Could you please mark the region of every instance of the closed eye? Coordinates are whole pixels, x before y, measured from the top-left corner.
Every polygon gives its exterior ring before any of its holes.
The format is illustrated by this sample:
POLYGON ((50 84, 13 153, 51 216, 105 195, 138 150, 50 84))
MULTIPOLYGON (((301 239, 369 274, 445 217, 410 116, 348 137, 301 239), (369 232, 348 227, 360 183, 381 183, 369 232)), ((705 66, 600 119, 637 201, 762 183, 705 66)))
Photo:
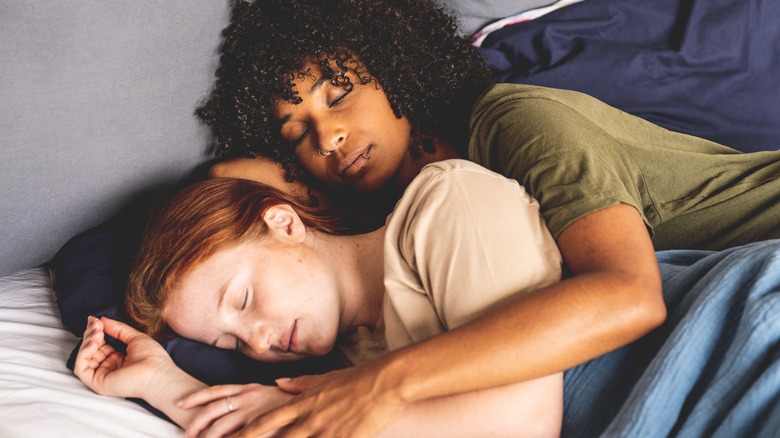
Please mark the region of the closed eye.
POLYGON ((245 289, 245 294, 240 310, 244 311, 247 305, 249 296, 249 289, 245 289))
POLYGON ((351 92, 351 88, 350 90, 346 90, 342 89, 343 91, 338 97, 329 104, 329 107, 333 107, 337 105, 343 101, 351 92))
POLYGON ((299 146, 305 140, 311 129, 309 125, 306 125, 306 128, 298 137, 291 140, 288 140, 289 137, 282 135, 282 140, 290 145, 290 146, 295 147, 299 146))

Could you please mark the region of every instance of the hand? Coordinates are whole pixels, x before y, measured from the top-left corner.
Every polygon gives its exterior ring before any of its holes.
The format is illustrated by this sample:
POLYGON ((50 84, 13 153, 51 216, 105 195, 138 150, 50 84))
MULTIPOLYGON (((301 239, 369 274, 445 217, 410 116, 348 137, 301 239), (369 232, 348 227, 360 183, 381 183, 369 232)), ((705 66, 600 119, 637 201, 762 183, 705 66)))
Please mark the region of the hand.
POLYGON ((246 385, 227 385, 210 387, 194 393, 181 400, 177 406, 183 409, 202 408, 186 429, 185 437, 220 437, 238 430, 260 415, 292 399, 293 395, 286 393, 273 386, 265 386, 258 384, 248 384, 246 385))
POLYGON ((277 381, 280 388, 285 391, 298 394, 294 399, 282 406, 257 418, 239 433, 238 437, 256 437, 271 431, 280 430, 278 436, 289 437, 330 437, 337 436, 364 437, 377 436, 406 406, 394 392, 395 385, 381 385, 377 367, 364 365, 315 376, 305 376, 293 379, 281 379, 277 381))
POLYGON ((155 385, 155 378, 174 365, 168 354, 160 344, 150 337, 123 323, 104 317, 100 319, 90 316, 86 330, 75 362, 74 373, 88 387, 99 394, 120 397, 132 397, 145 398, 147 390, 155 385), (127 344, 126 354, 119 353, 104 340, 107 334, 127 344))

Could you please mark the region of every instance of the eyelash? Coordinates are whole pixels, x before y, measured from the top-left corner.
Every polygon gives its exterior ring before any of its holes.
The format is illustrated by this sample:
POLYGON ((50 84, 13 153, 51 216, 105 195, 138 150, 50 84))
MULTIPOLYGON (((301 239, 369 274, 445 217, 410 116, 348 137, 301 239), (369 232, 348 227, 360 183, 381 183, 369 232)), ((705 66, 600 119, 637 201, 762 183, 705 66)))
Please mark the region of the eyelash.
POLYGON ((242 304, 240 308, 242 311, 245 309, 248 301, 249 295, 249 289, 246 289, 244 299, 242 304))
POLYGON ((339 104, 345 97, 351 93, 351 90, 344 90, 344 93, 343 93, 332 102, 329 105, 331 108, 339 104))
MULTIPOLYGON (((342 102, 345 97, 350 94, 352 90, 345 90, 341 95, 328 105, 330 109, 331 108, 337 105, 342 102)), ((292 142, 292 146, 297 146, 301 144, 305 140, 309 133, 310 129, 308 126, 307 129, 297 139, 292 142)))

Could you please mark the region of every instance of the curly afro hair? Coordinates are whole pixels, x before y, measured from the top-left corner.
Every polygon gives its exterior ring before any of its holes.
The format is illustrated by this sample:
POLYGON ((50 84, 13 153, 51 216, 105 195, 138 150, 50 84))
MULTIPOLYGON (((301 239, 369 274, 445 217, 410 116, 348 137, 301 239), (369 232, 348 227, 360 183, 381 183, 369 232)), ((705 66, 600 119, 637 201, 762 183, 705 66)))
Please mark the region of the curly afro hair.
POLYGON ((217 157, 266 156, 282 164, 290 181, 304 175, 292 148, 281 140, 272 112, 275 100, 284 99, 292 103, 300 102, 294 79, 313 73, 306 70, 307 63, 312 62, 336 84, 348 89, 353 86, 347 73, 351 71, 363 85, 373 81, 382 87, 396 116, 407 118, 420 138, 430 135, 439 135, 461 148, 465 148, 470 110, 477 98, 490 84, 490 74, 483 60, 465 37, 458 35, 456 19, 432 0, 259 0, 253 2, 237 0, 233 2, 230 23, 223 33, 220 62, 212 92, 196 111, 197 116, 213 128, 217 157))

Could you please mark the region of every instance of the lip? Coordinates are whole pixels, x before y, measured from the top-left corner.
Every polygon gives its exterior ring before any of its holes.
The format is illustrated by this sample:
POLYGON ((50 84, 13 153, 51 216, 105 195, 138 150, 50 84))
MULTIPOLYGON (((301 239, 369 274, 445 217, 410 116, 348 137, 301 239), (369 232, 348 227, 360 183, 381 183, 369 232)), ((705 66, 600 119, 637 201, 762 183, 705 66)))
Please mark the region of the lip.
POLYGON ((340 162, 338 170, 339 176, 349 178, 358 174, 369 160, 370 159, 370 155, 375 145, 370 145, 349 155, 340 162))
POLYGON ((283 335, 280 340, 280 349, 285 352, 291 352, 294 348, 294 338, 296 330, 297 324, 297 319, 293 321, 293 322, 286 332, 283 335))
POLYGON ((289 340, 288 349, 289 352, 296 353, 298 352, 298 348, 296 340, 297 330, 297 318, 293 323, 293 325, 291 333, 289 340))

